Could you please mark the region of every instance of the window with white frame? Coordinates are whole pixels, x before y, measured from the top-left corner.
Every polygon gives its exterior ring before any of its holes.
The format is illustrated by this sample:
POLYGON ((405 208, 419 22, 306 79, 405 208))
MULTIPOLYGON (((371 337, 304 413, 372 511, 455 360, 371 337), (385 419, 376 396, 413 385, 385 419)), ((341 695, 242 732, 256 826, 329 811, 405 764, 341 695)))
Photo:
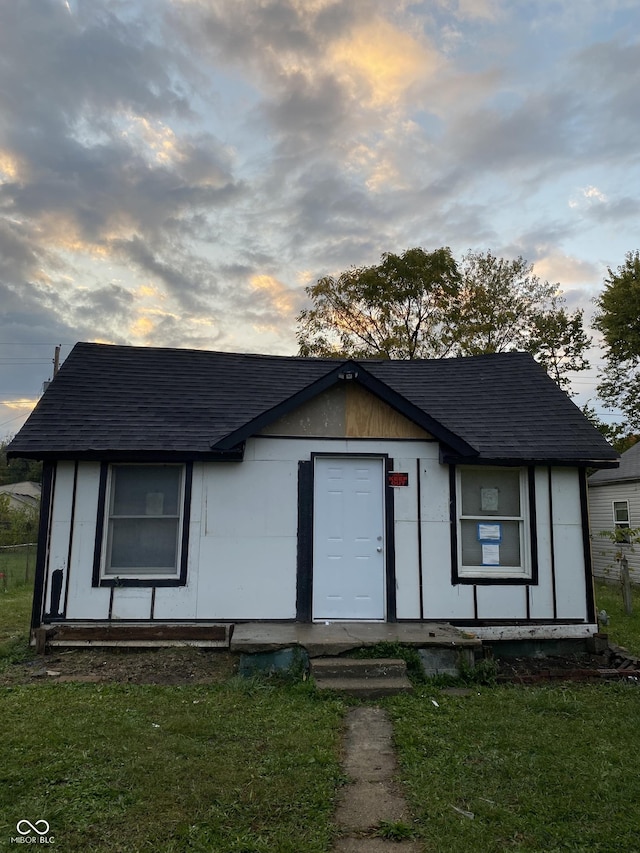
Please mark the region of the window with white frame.
POLYGON ((531 578, 531 567, 528 524, 527 470, 522 468, 472 467, 460 466, 457 473, 458 517, 458 577, 505 578, 531 578))
MULTIPOLYGON (((613 501, 613 513, 614 529, 623 531, 630 529, 629 505, 628 500, 624 499, 622 500, 613 501)), ((622 533, 623 541, 629 541, 629 537, 628 534, 622 533)))
POLYGON ((103 574, 106 578, 174 578, 180 575, 180 550, 184 480, 184 466, 173 464, 115 464, 111 466, 107 494, 106 523, 103 574))

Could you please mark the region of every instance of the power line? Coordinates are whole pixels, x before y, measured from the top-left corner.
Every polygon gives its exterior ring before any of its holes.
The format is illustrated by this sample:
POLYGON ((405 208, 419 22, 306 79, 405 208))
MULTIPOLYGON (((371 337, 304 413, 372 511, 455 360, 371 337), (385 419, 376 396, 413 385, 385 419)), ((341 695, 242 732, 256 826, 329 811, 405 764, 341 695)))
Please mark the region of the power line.
POLYGON ((25 418, 25 417, 24 413, 17 415, 5 421, 0 423, 0 427, 2 427, 20 418, 25 418))

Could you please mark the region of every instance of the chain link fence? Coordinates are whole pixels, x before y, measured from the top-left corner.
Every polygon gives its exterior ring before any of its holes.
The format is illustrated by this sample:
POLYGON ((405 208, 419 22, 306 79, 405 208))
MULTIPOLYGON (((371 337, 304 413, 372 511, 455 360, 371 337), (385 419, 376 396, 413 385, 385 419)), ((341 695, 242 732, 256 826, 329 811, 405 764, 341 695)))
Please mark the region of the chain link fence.
POLYGON ((26 543, 16 545, 0 546, 0 591, 6 591, 33 583, 35 572, 36 550, 36 543, 26 543))

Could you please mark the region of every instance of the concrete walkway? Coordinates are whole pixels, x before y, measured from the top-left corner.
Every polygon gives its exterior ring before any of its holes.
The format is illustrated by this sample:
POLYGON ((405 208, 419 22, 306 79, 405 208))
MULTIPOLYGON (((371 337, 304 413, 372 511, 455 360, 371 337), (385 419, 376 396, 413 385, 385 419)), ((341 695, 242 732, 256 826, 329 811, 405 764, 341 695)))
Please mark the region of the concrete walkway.
POLYGON ((420 853, 423 847, 416 841, 405 841, 399 842, 375 837, 381 821, 398 822, 410 825, 412 819, 406 802, 394 778, 397 768, 392 738, 392 726, 385 711, 376 707, 359 707, 350 711, 347 717, 347 727, 344 744, 343 768, 350 781, 343 789, 336 813, 335 820, 343 834, 334 847, 334 853, 384 853, 391 850, 400 853, 420 853))

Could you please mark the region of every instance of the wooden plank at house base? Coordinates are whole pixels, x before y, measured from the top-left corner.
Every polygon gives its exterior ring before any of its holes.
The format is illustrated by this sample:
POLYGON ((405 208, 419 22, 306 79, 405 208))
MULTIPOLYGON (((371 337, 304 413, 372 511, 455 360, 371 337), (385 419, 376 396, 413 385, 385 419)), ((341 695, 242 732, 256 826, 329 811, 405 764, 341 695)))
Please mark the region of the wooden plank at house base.
POLYGON ((34 631, 34 643, 38 652, 42 653, 47 646, 85 647, 90 646, 144 648, 175 646, 193 646, 213 648, 229 648, 233 625, 203 625, 185 624, 143 625, 83 624, 42 627, 34 631))
POLYGON ((479 640, 491 641, 525 640, 589 639, 598 632, 598 625, 589 623, 535 624, 522 623, 515 625, 471 625, 460 630, 472 632, 479 640))

